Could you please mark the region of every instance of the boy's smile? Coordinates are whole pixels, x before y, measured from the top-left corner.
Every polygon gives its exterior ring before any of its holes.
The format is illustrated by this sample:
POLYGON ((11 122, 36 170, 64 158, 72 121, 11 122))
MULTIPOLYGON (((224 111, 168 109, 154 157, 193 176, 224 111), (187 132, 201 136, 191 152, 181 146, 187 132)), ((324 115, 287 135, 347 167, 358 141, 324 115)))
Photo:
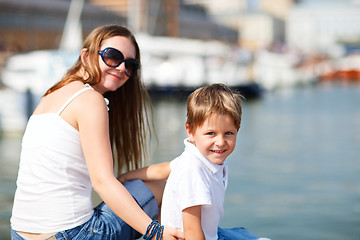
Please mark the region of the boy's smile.
POLYGON ((194 133, 191 133, 187 124, 186 129, 190 140, 198 149, 201 153, 204 156, 210 161, 215 164, 222 164, 227 157, 232 153, 236 145, 237 129, 235 125, 234 119, 228 114, 214 114, 207 118, 201 127, 196 128, 194 133))

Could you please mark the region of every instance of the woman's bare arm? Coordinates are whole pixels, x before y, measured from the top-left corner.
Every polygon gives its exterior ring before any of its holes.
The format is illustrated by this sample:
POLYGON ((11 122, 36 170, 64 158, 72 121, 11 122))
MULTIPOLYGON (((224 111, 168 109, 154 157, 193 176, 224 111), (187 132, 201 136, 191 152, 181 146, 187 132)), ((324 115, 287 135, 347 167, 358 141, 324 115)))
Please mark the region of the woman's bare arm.
POLYGON ((120 175, 118 179, 121 183, 125 183, 127 181, 136 179, 140 179, 144 181, 150 181, 163 180, 167 179, 171 171, 170 166, 170 162, 163 162, 165 163, 154 164, 143 168, 130 171, 126 173, 120 175))
MULTIPOLYGON (((104 100, 100 93, 89 91, 79 96, 80 104, 76 112, 81 142, 92 184, 95 190, 106 204, 122 219, 140 233, 144 234, 148 226, 152 221, 148 215, 142 210, 127 190, 116 178, 113 173, 113 162, 109 138, 108 119, 108 114, 104 100)), ((163 239, 176 239, 175 237, 183 238, 183 234, 175 229, 169 228, 165 228, 163 239)))

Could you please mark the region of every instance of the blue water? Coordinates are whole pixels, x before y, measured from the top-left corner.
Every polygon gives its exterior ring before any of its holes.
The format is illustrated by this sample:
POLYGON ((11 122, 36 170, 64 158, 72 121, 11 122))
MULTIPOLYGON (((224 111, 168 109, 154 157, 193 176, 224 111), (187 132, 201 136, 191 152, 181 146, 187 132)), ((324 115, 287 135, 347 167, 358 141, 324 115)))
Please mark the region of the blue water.
POLYGON ((310 88, 296 89, 269 94, 262 101, 251 103, 245 105, 243 127, 240 132, 238 146, 230 162, 231 170, 231 185, 228 192, 225 217, 223 223, 230 226, 235 223, 239 223, 248 227, 259 235, 269 237, 273 239, 328 239, 360 239, 360 90, 359 86, 329 86, 323 85, 310 88))
MULTIPOLYGON (((260 237, 267 237, 273 240, 295 240, 299 239, 330 240, 360 240, 360 85, 320 84, 312 86, 282 90, 265 94, 262 99, 247 101, 243 104, 243 118, 235 152, 228 158, 230 174, 225 206, 225 215, 221 223, 223 227, 244 226, 260 237)), ((153 144, 150 155, 153 163, 171 160, 183 151, 183 139, 187 136, 184 127, 186 115, 185 101, 173 100, 154 101, 154 121, 157 132, 157 145, 153 144)), ((9 239, 9 220, 17 170, 21 135, 3 137, 0 142, 0 239, 9 239)))

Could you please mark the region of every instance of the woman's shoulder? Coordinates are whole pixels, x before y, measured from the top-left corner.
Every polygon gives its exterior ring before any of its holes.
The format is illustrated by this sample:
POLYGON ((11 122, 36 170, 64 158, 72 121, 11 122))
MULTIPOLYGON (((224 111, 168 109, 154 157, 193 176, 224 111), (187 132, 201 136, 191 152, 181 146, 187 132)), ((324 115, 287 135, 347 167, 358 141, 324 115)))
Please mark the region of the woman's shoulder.
POLYGON ((74 101, 74 105, 78 106, 79 110, 84 110, 88 109, 95 110, 99 108, 101 109, 104 108, 106 109, 106 104, 103 95, 90 87, 84 85, 83 83, 79 82, 81 84, 74 87, 77 89, 73 91, 75 95, 78 92, 83 91, 76 97, 76 101, 74 101))
POLYGON ((99 109, 106 108, 106 104, 104 103, 104 99, 102 95, 98 92, 94 90, 90 87, 87 87, 83 82, 79 81, 75 81, 69 83, 55 91, 51 93, 41 100, 49 105, 54 105, 53 110, 51 111, 56 111, 66 104, 67 101, 71 100, 67 105, 65 111, 75 112, 76 113, 80 113, 88 111, 98 111, 99 109))
MULTIPOLYGON (((56 90, 41 98, 40 102, 34 112, 34 114, 38 114, 47 113, 49 112, 52 113, 58 112, 71 97, 83 88, 85 87, 84 84, 79 81, 75 81, 67 84, 56 90)), ((76 102, 77 98, 76 100, 71 102, 76 102)))
POLYGON ((107 121, 108 113, 106 103, 102 94, 82 84, 76 91, 72 91, 76 93, 83 89, 87 89, 81 92, 72 102, 72 107, 71 111, 74 115, 78 124, 84 126, 91 126, 92 123, 96 123, 104 121, 107 121))
POLYGON ((99 104, 103 105, 104 101, 103 97, 101 94, 90 87, 85 85, 83 82, 79 81, 75 81, 68 84, 57 90, 57 91, 53 93, 56 94, 61 98, 63 98, 63 101, 69 99, 73 97, 72 104, 75 105, 79 105, 84 108, 88 105, 90 105, 94 107, 93 104, 99 104))

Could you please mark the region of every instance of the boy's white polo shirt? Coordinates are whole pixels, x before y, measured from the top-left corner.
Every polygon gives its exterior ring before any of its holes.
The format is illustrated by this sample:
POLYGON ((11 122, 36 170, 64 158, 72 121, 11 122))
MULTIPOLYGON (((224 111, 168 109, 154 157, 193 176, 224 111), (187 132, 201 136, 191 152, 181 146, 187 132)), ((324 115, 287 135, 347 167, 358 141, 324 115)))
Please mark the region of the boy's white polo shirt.
POLYGON ((194 206, 202 205, 202 215, 201 222, 204 233, 207 240, 212 239, 217 239, 217 230, 220 220, 223 215, 223 208, 225 192, 227 185, 227 165, 226 161, 220 165, 214 164, 204 157, 195 146, 186 139, 184 140, 185 148, 184 152, 170 163, 171 171, 165 187, 162 204, 161 215, 161 224, 183 230, 182 210, 194 206))

